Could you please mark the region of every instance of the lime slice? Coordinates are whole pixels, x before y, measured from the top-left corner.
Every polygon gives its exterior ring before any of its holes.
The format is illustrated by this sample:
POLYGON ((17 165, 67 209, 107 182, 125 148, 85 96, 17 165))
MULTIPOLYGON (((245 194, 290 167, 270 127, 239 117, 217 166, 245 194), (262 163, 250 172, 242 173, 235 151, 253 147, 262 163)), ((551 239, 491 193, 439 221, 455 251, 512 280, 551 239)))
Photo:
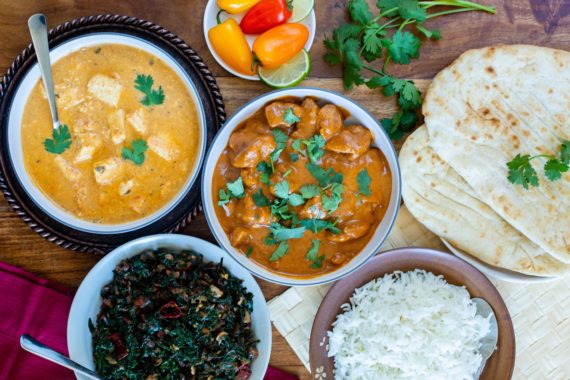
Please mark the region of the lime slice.
POLYGON ((293 8, 293 12, 289 22, 293 23, 303 21, 310 13, 314 7, 314 0, 293 0, 292 4, 293 8))
POLYGON ((265 69, 262 67, 258 69, 258 74, 262 82, 273 88, 284 88, 294 86, 300 83, 308 76, 311 69, 311 62, 309 53, 303 48, 294 58, 275 69, 265 69))

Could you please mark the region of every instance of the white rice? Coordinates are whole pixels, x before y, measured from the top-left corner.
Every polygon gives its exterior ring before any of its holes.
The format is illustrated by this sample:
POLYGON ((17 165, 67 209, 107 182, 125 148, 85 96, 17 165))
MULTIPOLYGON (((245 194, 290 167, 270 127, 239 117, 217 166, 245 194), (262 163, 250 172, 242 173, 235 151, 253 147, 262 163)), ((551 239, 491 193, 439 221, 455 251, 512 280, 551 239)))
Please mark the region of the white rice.
POLYGON ((328 333, 329 339, 328 355, 335 358, 336 380, 398 380, 402 379, 425 380, 471 380, 483 361, 479 352, 481 339, 488 333, 490 326, 489 320, 476 314, 476 307, 465 288, 448 284, 443 278, 422 270, 417 270, 410 272, 397 272, 371 282, 356 290, 349 303, 342 306, 344 313, 339 315, 333 325, 333 331, 328 333))

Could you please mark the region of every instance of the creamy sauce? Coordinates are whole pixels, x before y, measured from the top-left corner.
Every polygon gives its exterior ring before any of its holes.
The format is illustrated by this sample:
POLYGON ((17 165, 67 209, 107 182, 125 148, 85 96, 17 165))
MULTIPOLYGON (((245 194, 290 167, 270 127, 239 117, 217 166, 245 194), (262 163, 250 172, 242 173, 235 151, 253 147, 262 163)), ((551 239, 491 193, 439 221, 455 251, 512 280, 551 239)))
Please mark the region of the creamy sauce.
MULTIPOLYGON (((244 184, 246 195, 240 199, 233 199, 223 207, 215 206, 217 216, 233 246, 267 269, 292 277, 311 277, 333 271, 346 264, 363 249, 370 240, 387 209, 391 195, 392 181, 390 169, 385 157, 379 149, 370 146, 372 134, 364 127, 356 127, 363 134, 347 135, 346 131, 355 127, 343 125, 345 116, 340 109, 332 105, 319 109, 312 100, 301 102, 294 99, 286 99, 268 105, 237 127, 230 138, 230 142, 219 159, 214 174, 212 186, 215 204, 220 200, 218 191, 241 176, 244 184), (257 207, 252 197, 260 189, 272 202, 275 197, 274 184, 284 180, 288 181, 291 191, 297 194, 303 185, 318 183, 306 166, 310 159, 300 155, 295 163, 290 155, 299 153, 291 147, 296 138, 308 138, 318 133, 327 138, 324 154, 318 164, 326 170, 330 168, 343 175, 343 193, 339 208, 323 219, 337 221, 336 226, 342 231, 338 235, 324 230, 316 233, 306 229, 302 238, 288 240, 289 250, 283 257, 276 261, 269 260, 278 245, 268 245, 264 239, 269 235, 269 226, 277 220, 271 215, 269 207, 257 207), (272 132, 272 125, 283 120, 282 110, 292 107, 301 120, 296 126, 279 125, 280 129, 289 135, 287 146, 275 164, 275 172, 270 176, 272 186, 262 183, 257 166, 259 162, 267 159, 267 151, 271 152, 275 147, 272 132), (325 257, 322 267, 314 268, 306 256, 314 239, 320 240, 318 255, 325 257), (369 196, 360 195, 357 176, 365 168, 371 179, 369 196)), ((304 205, 289 208, 301 219, 314 218, 313 206, 322 207, 320 197, 309 199, 304 205)))
POLYGON ((182 79, 165 63, 158 58, 142 50, 120 44, 106 44, 100 46, 85 48, 70 54, 53 65, 56 98, 60 121, 69 127, 72 142, 70 147, 60 155, 47 152, 44 146, 44 140, 52 137, 52 123, 47 99, 42 84, 38 82, 27 101, 22 122, 22 145, 25 167, 33 182, 52 201, 68 212, 86 221, 107 224, 125 223, 145 217, 160 209, 179 193, 196 164, 199 149, 200 131, 196 107, 182 79), (162 87, 165 96, 162 104, 150 106, 141 105, 144 94, 135 88, 135 80, 139 74, 152 76, 154 81, 153 90, 162 87), (132 140, 143 139, 148 145, 144 161, 140 166, 122 157, 123 147, 130 148, 132 140))

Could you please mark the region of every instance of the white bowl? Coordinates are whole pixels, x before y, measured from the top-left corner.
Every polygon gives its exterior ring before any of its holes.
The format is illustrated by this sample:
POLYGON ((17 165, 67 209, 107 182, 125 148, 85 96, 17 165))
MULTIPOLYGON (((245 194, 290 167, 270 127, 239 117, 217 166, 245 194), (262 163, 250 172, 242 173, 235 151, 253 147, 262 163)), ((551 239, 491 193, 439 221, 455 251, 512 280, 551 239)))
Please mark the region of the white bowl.
POLYGON ((218 133, 208 151, 203 169, 202 188, 202 198, 205 215, 210 228, 219 244, 240 264, 258 277, 271 282, 289 286, 309 286, 327 283, 335 281, 359 268, 371 257, 378 252, 386 239, 395 221, 399 210, 401 198, 401 183, 400 170, 396 152, 387 134, 377 121, 368 111, 355 101, 335 92, 309 87, 298 87, 296 88, 273 91, 254 99, 235 112, 218 133), (268 270, 251 260, 234 248, 216 216, 212 194, 212 178, 216 164, 221 154, 227 145, 231 134, 238 125, 252 115, 267 103, 282 97, 295 97, 300 98, 311 97, 319 99, 319 104, 326 103, 331 103, 345 109, 351 116, 345 121, 349 124, 357 123, 369 129, 373 136, 373 145, 379 148, 385 156, 390 167, 392 175, 392 186, 390 202, 384 217, 374 233, 371 239, 361 252, 348 263, 337 270, 317 277, 303 279, 284 276, 268 270))
MULTIPOLYGON (((68 320, 67 331, 67 341, 70 358, 89 369, 95 369, 93 360, 92 337, 88 327, 89 318, 95 323, 102 302, 101 293, 102 288, 112 280, 114 268, 124 259, 134 256, 148 249, 156 249, 162 247, 176 249, 190 249, 203 255, 205 261, 218 262, 223 258, 223 266, 234 276, 243 280, 243 284, 253 296, 252 326, 256 337, 260 342, 256 345, 259 355, 253 363, 251 380, 262 380, 268 366, 271 349, 272 334, 268 310, 264 297, 257 283, 252 276, 217 246, 203 240, 185 235, 162 234, 142 238, 134 240, 117 248, 108 254, 94 266, 82 282, 73 300, 68 320)), ((76 377, 81 380, 88 380, 85 376, 76 373, 76 377)))
POLYGON ((116 224, 99 224, 80 219, 66 211, 46 196, 34 183, 25 168, 22 148, 21 125, 25 107, 28 99, 34 87, 41 77, 37 62, 23 78, 14 96, 14 100, 10 110, 8 122, 8 140, 9 154, 19 182, 36 205, 59 222, 77 230, 101 234, 106 234, 127 232, 139 229, 152 223, 169 213, 180 201, 190 189, 197 179, 206 148, 206 124, 204 110, 197 89, 188 75, 181 66, 173 57, 157 46, 140 38, 122 33, 101 32, 75 38, 58 46, 50 51, 50 58, 52 64, 73 52, 86 47, 107 44, 119 44, 137 48, 149 53, 159 58, 175 71, 185 84, 197 110, 200 131, 198 157, 186 182, 176 196, 160 209, 145 217, 131 222, 116 224))
MULTIPOLYGON (((225 70, 234 75, 249 80, 258 81, 260 80, 258 75, 247 75, 237 72, 226 64, 216 52, 211 45, 208 33, 209 30, 217 25, 217 15, 220 10, 215 0, 209 0, 206 6, 204 14, 203 27, 205 39, 208 47, 212 55, 215 59, 225 70)), ((309 51, 310 50, 314 40, 316 32, 316 18, 314 8, 305 19, 299 22, 307 27, 309 31, 309 37, 305 45, 305 50, 309 51)), ((239 23, 245 14, 245 12, 239 14, 233 15, 225 13, 222 16, 222 21, 229 17, 233 18, 239 23)), ((251 48, 258 35, 246 35, 246 39, 251 48)))
POLYGON ((541 283, 554 281, 560 279, 558 277, 534 276, 509 270, 502 268, 493 266, 479 260, 465 252, 455 247, 445 239, 441 238, 442 241, 447 248, 456 256, 462 259, 478 269, 488 277, 507 282, 516 283, 541 283))

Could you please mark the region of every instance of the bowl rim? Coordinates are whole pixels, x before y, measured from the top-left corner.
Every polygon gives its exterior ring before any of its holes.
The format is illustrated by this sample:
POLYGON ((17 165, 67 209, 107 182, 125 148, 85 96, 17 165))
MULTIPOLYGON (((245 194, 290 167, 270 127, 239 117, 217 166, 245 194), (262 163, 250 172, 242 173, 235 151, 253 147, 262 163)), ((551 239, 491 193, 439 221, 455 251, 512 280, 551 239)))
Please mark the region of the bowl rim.
MULTIPOLYGON (((149 225, 130 232, 107 234, 84 232, 61 223, 38 208, 21 187, 7 156, 6 139, 7 114, 17 85, 23 76, 36 61, 34 49, 31 42, 12 62, 0 83, 0 144, 4 149, 0 148, 0 189, 11 208, 32 230, 43 238, 63 248, 85 253, 103 254, 124 243, 141 236, 181 230, 202 211, 199 193, 200 182, 202 178, 199 174, 191 190, 185 196, 182 203, 161 218, 149 225)), ((199 55, 179 37, 160 25, 135 17, 117 14, 99 14, 74 19, 55 26, 48 33, 50 47, 56 46, 74 37, 100 32, 116 31, 139 37, 155 45, 179 62, 198 88, 199 99, 205 110, 207 132, 205 136, 206 144, 210 143, 219 127, 227 119, 223 98, 215 78, 199 55)))
POLYGON ((73 54, 83 49, 101 45, 118 45, 140 50, 163 62, 183 83, 188 92, 184 97, 189 96, 193 101, 195 107, 200 135, 197 158, 185 182, 178 192, 160 208, 147 216, 126 222, 111 224, 104 223, 98 224, 80 218, 62 207, 48 196, 35 182, 30 174, 26 169, 21 146, 12 146, 11 142, 22 144, 22 129, 23 113, 36 84, 41 80, 41 75, 34 81, 39 74, 39 64, 36 62, 31 65, 17 84, 8 111, 8 123, 7 127, 8 142, 7 147, 9 159, 19 184, 35 205, 52 218, 69 227, 86 233, 111 234, 128 232, 143 228, 159 220, 173 210, 182 200, 198 180, 206 152, 207 127, 205 111, 196 85, 188 74, 177 60, 163 48, 154 43, 124 32, 98 32, 76 36, 65 41, 49 49, 52 66, 73 54))
MULTIPOLYGON (((233 75, 240 78, 252 81, 259 81, 261 80, 258 74, 250 75, 243 74, 233 69, 227 64, 226 64, 212 47, 208 33, 209 29, 213 28, 209 19, 210 14, 215 13, 220 10, 215 0, 208 0, 202 17, 203 31, 207 47, 209 51, 216 61, 224 70, 233 75)), ((316 37, 317 25, 315 10, 313 9, 306 18, 298 22, 296 22, 306 26, 309 30, 309 37, 304 47, 307 52, 310 51, 316 37)), ((247 11, 242 12, 234 15, 230 14, 225 15, 229 18, 235 19, 238 23, 247 11)), ((250 46, 254 43, 252 41, 260 34, 255 35, 244 35, 250 46)))
MULTIPOLYGON (((259 356, 255 360, 261 360, 259 377, 251 380, 261 380, 268 367, 271 354, 272 342, 271 322, 266 300, 258 283, 252 275, 242 267, 221 248, 210 242, 190 235, 174 234, 158 234, 138 238, 121 245, 117 247, 94 265, 83 279, 73 298, 68 317, 66 330, 67 336, 66 342, 71 360, 77 361, 79 353, 85 349, 81 346, 77 347, 75 336, 78 331, 88 330, 87 321, 90 313, 80 306, 80 298, 95 294, 99 298, 95 301, 97 305, 96 309, 100 311, 100 289, 94 289, 90 286, 106 267, 110 267, 104 272, 111 275, 116 266, 113 262, 119 262, 124 259, 136 256, 146 249, 154 249, 162 247, 202 245, 208 249, 208 255, 217 256, 224 261, 223 266, 234 276, 244 281, 243 285, 258 301, 251 318, 257 320, 262 331, 258 332, 256 338, 265 341, 264 345, 265 351, 261 350, 258 343, 259 356), (232 269, 228 268, 228 261, 232 269), (235 275, 234 271, 241 272, 235 275)), ((192 249, 203 255, 206 262, 214 262, 205 257, 205 253, 193 248, 173 248, 177 249, 192 249)), ((86 367, 94 369, 93 358, 87 355, 89 362, 86 367)), ((75 373, 77 379, 83 379, 82 375, 75 373)))
MULTIPOLYGON (((254 275, 266 281, 286 286, 314 286, 334 282, 350 274, 364 266, 380 249, 387 239, 396 221, 401 205, 401 172, 397 152, 386 131, 380 125, 375 117, 363 106, 358 102, 340 93, 333 91, 310 86, 300 86, 292 88, 274 90, 256 97, 235 110, 231 116, 223 125, 208 148, 202 173, 201 196, 204 203, 203 210, 209 228, 219 245, 236 261, 254 275), (393 185, 397 192, 395 210, 391 220, 382 238, 363 260, 351 270, 346 270, 346 265, 332 272, 319 276, 302 279, 284 276, 277 273, 271 272, 252 261, 248 261, 246 265, 234 258, 235 248, 228 249, 219 235, 226 232, 217 230, 212 219, 217 218, 216 214, 211 215, 205 202, 212 197, 206 191, 210 174, 206 173, 206 168, 213 158, 213 148, 219 142, 223 131, 227 129, 229 124, 236 120, 241 113, 253 103, 263 100, 267 102, 280 96, 285 97, 292 91, 311 91, 305 96, 312 96, 319 98, 319 93, 325 93, 334 97, 339 97, 359 108, 375 122, 380 132, 388 142, 389 152, 382 151, 384 155, 393 154, 395 167, 391 166, 393 185), (259 268, 271 274, 272 278, 260 273, 259 268), (331 276, 323 280, 321 277, 331 276)), ((361 253, 354 256, 353 260, 361 253)), ((216 156, 216 162, 220 158, 216 156)), ((234 129, 240 124, 237 123, 234 129)))
MULTIPOLYGON (((338 298, 348 292, 350 298, 354 294, 354 290, 375 279, 380 278, 387 274, 395 272, 402 269, 386 270, 380 269, 387 265, 391 266, 397 264, 403 266, 413 260, 415 269, 422 269, 444 277, 448 281, 447 276, 442 273, 453 269, 449 266, 455 266, 459 270, 463 269, 462 273, 468 273, 467 277, 474 284, 479 284, 487 294, 485 298, 493 299, 491 305, 496 315, 499 326, 499 336, 498 347, 502 348, 504 356, 511 361, 505 379, 510 379, 513 375, 516 358, 516 339, 512 319, 509 311, 502 296, 494 285, 484 274, 471 264, 452 254, 430 248, 408 247, 402 247, 379 253, 369 262, 374 264, 374 269, 370 266, 363 268, 355 275, 337 282, 329 289, 319 306, 311 328, 309 347, 310 365, 311 371, 316 371, 316 364, 317 356, 322 359, 322 352, 326 347, 327 338, 321 341, 323 327, 326 334, 339 313, 332 315, 325 310, 338 304, 337 312, 341 310, 341 305, 348 300, 338 298), (445 263, 444 271, 433 271, 423 268, 430 263, 445 263), (376 275, 368 281, 369 274, 367 270, 374 272, 382 272, 383 274, 376 275), (347 282, 362 283, 354 288, 353 283, 347 284, 347 282), (339 289, 341 294, 336 294, 339 289), (331 324, 326 323, 331 319, 331 324)), ((501 352, 498 348, 488 360, 482 373, 483 376, 490 359, 501 352)), ((474 297, 463 281, 459 286, 463 286, 469 293, 471 297, 474 297)), ((334 359, 327 354, 326 360, 334 365, 334 359)))

